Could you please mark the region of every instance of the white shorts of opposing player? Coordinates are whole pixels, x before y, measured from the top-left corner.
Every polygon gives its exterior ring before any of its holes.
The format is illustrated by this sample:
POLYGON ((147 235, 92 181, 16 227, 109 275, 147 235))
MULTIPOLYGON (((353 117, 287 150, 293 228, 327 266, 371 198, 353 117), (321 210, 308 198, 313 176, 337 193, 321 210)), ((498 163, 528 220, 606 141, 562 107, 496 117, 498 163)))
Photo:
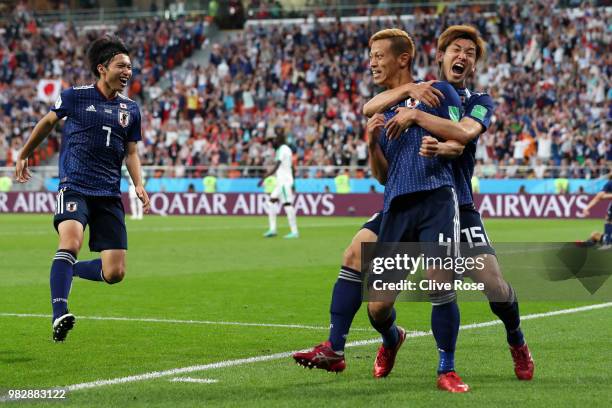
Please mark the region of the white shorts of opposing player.
POLYGON ((292 204, 294 199, 293 189, 291 184, 287 183, 278 183, 270 195, 270 198, 274 200, 279 200, 281 204, 292 204))
POLYGON ((131 216, 130 218, 134 220, 143 220, 143 204, 138 197, 134 186, 130 184, 128 192, 130 204, 131 216))
POLYGON ((292 183, 278 183, 270 195, 270 200, 267 201, 266 208, 269 218, 269 232, 273 233, 277 233, 277 224, 276 220, 277 214, 281 207, 284 208, 288 221, 291 233, 297 236, 298 232, 296 216, 296 211, 293 205, 294 195, 292 187, 292 183), (280 206, 273 204, 272 200, 278 200, 280 206))

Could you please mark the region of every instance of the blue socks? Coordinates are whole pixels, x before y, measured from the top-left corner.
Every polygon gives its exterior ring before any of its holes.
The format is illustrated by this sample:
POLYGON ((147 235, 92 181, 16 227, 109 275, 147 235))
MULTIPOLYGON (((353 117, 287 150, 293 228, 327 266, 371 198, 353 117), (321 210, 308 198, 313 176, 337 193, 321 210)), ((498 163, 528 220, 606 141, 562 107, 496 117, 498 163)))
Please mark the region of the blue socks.
POLYGON ((52 322, 57 318, 68 312, 67 302, 72 283, 73 273, 73 266, 76 261, 76 255, 68 250, 59 249, 56 253, 51 266, 50 277, 51 299, 53 314, 52 322))
POLYGON ((338 279, 335 284, 333 289, 330 310, 330 328, 329 339, 333 350, 338 352, 344 350, 347 336, 354 317, 361 306, 362 298, 362 287, 361 272, 342 265, 338 279))
POLYGON ((602 243, 603 245, 607 245, 612 243, 612 223, 607 222, 604 226, 604 234, 602 238, 602 243))
POLYGON ((454 355, 460 322, 460 315, 458 306, 455 299, 451 302, 440 305, 432 305, 431 324, 432 330, 439 352, 440 358, 437 373, 441 374, 454 371, 454 355))
POLYGON ((102 264, 101 259, 94 259, 87 261, 77 261, 74 265, 73 271, 74 275, 84 279, 95 281, 104 281, 102 273, 102 264))
POLYGON ((389 348, 394 348, 398 344, 399 340, 399 332, 395 323, 396 317, 396 312, 394 308, 393 308, 390 316, 386 320, 382 322, 378 322, 374 320, 372 316, 368 313, 369 320, 373 328, 377 330, 382 336, 383 346, 388 349, 389 348))
POLYGON ((53 321, 68 311, 67 301, 72 284, 73 275, 84 279, 95 281, 104 281, 102 273, 102 264, 101 259, 97 259, 78 262, 74 253, 68 250, 61 249, 57 251, 51 266, 50 280, 51 296, 51 300, 53 312, 53 321))
POLYGON ((510 287, 511 294, 510 301, 506 302, 490 302, 490 307, 492 311, 504 324, 506 331, 508 344, 512 346, 522 346, 525 342, 523 334, 520 328, 520 320, 519 307, 512 287, 510 287))

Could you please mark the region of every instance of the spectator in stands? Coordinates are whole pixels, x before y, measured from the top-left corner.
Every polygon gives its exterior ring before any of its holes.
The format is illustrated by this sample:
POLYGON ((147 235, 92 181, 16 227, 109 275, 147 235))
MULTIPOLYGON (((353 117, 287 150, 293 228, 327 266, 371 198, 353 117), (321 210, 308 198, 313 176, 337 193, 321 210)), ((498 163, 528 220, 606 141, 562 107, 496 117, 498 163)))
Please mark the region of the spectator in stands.
MULTIPOLYGON (((191 61, 182 72, 173 69, 204 42, 205 22, 201 18, 166 20, 153 18, 125 21, 116 31, 132 47, 141 63, 135 67, 129 96, 143 100, 143 164, 186 166, 263 166, 271 155, 263 141, 279 122, 284 126, 298 166, 315 166, 310 176, 330 174, 329 165, 364 166, 367 162, 361 105, 374 94, 367 64, 368 36, 388 22, 373 20, 368 23, 342 22, 289 25, 249 25, 231 41, 212 45, 209 59, 202 65, 191 61), (165 76, 171 87, 163 88, 158 81, 165 76)), ((477 154, 483 177, 525 177, 530 167, 536 177, 598 177, 609 173, 608 163, 612 158, 611 136, 612 106, 610 31, 606 24, 612 16, 609 10, 586 5, 575 8, 554 8, 544 0, 500 5, 495 14, 451 12, 448 8, 425 8, 403 27, 414 33, 419 53, 413 68, 421 79, 435 79, 435 37, 446 25, 469 22, 477 26, 489 44, 490 63, 473 85, 489 92, 498 105, 489 131, 480 138, 477 154), (499 165, 511 167, 499 172, 499 165), (556 166, 542 172, 542 166, 556 166)), ((60 77, 69 84, 85 80, 85 68, 79 65, 81 34, 70 24, 40 25, 25 8, 0 25, 6 32, 0 39, 0 163, 9 163, 14 138, 19 146, 30 131, 33 119, 48 108, 34 98, 37 78, 60 77)), ((265 18, 280 13, 273 1, 256 1, 247 9, 252 17, 265 18)), ((57 133, 37 157, 34 164, 58 151, 57 133)))

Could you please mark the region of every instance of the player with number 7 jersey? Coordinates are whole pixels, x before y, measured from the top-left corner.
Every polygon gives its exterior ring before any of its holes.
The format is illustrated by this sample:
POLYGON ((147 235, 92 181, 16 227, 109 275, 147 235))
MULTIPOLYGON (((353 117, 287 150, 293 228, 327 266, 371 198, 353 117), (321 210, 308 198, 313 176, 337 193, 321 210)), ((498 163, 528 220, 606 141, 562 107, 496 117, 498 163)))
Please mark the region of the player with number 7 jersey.
POLYGON ((63 129, 59 163, 59 187, 53 224, 59 235, 59 245, 51 266, 50 281, 52 311, 52 335, 54 341, 63 341, 75 323, 75 316, 68 311, 68 297, 74 276, 89 280, 112 284, 122 281, 125 275, 125 259, 127 247, 127 235, 124 210, 120 193, 121 169, 124 160, 139 199, 143 202, 145 213, 149 208, 149 198, 143 186, 141 165, 135 144, 141 139, 141 119, 138 104, 121 93, 132 76, 132 67, 128 49, 119 38, 105 36, 92 42, 88 48, 87 57, 91 72, 97 79, 94 84, 69 88, 63 91, 48 114, 37 123, 16 162, 15 176, 18 182, 27 182, 31 177, 26 160, 60 120, 66 119, 63 129), (91 251, 101 252, 100 258, 87 261, 76 261, 83 241, 84 231, 88 225, 90 229, 89 247, 91 251))
POLYGON ((141 121, 139 108, 136 102, 119 93, 114 98, 108 98, 96 84, 84 86, 72 87, 63 91, 51 110, 60 119, 67 118, 64 127, 60 154, 59 167, 60 188, 66 188, 91 196, 120 196, 121 167, 130 143, 135 143, 141 139, 141 121))

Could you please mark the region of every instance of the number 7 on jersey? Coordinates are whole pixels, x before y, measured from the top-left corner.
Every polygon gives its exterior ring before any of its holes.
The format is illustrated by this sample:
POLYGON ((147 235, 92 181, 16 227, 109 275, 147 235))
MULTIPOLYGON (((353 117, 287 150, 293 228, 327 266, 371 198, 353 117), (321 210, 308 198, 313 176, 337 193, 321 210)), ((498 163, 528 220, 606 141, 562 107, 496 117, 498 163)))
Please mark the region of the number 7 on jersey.
POLYGON ((106 131, 107 132, 106 139, 106 147, 109 147, 110 145, 110 138, 112 130, 112 128, 108 126, 102 126, 102 129, 106 131))

